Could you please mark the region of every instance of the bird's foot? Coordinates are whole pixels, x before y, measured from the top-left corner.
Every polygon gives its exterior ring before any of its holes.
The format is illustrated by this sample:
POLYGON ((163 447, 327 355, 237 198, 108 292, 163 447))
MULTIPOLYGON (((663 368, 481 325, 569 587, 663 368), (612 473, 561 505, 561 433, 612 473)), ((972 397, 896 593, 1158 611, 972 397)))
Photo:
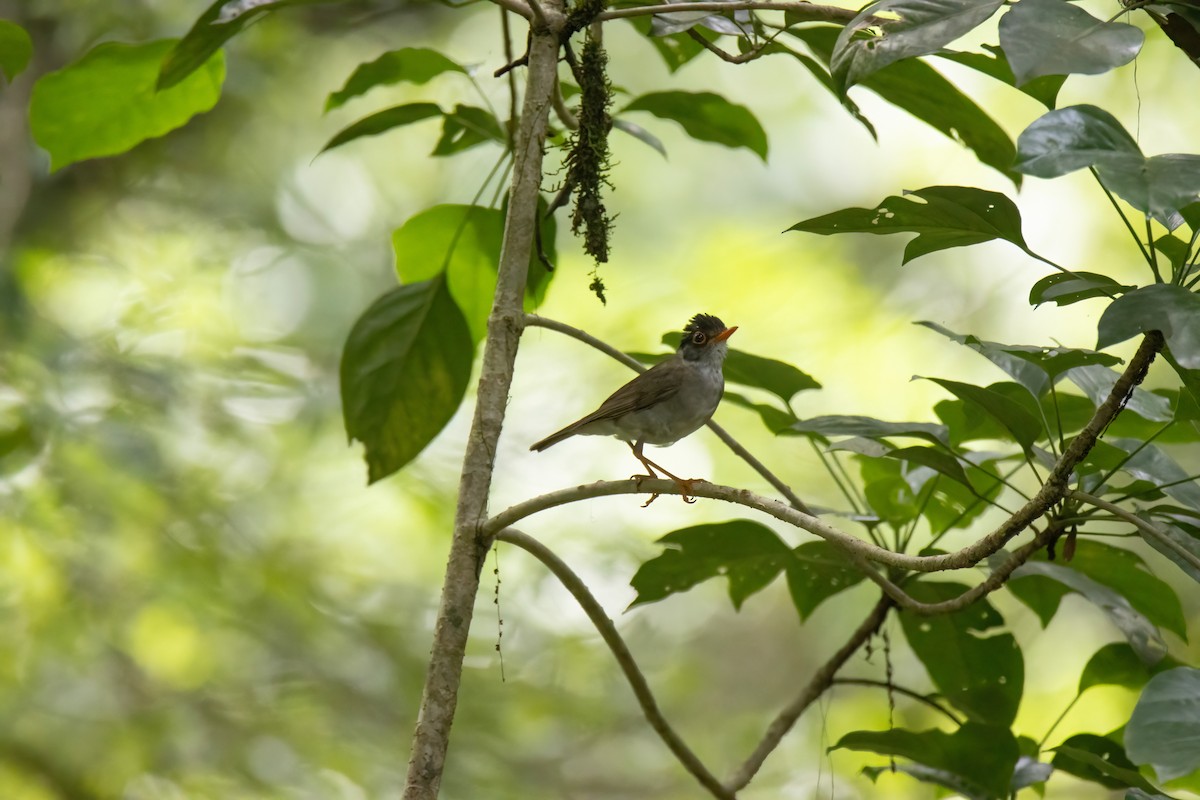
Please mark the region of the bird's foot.
MULTIPOLYGON (((656 479, 660 477, 652 472, 649 474, 636 474, 631 476, 630 479, 634 481, 636 488, 640 491, 642 481, 650 479, 656 479)), ((644 508, 648 506, 661 495, 658 493, 653 493, 641 507, 644 508)))
POLYGON ((704 480, 699 478, 691 479, 682 479, 673 477, 672 479, 680 491, 681 497, 684 502, 688 504, 694 504, 697 500, 692 494, 692 488, 695 483, 704 480))

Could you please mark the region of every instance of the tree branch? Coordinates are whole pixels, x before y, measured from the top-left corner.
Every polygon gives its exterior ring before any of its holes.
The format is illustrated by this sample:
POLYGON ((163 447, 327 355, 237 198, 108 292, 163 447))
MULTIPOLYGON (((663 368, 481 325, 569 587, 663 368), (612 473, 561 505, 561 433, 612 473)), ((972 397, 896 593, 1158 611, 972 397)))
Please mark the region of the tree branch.
POLYGON ((528 20, 533 18, 534 15, 530 5, 522 0, 491 0, 491 2, 528 20))
POLYGON ((1148 537, 1153 539, 1164 547, 1169 549, 1194 568, 1200 571, 1200 558, 1194 553, 1180 545, 1156 527, 1153 523, 1141 518, 1118 505, 1080 491, 1071 491, 1068 496, 1072 498, 1108 511, 1135 526, 1148 537))
MULTIPOLYGON (((526 91, 514 159, 513 177, 495 293, 481 367, 475 412, 465 451, 453 536, 434 633, 434 639, 409 761, 404 800, 435 800, 438 793, 461 681, 462 665, 482 564, 488 548, 481 540, 479 525, 486 517, 496 446, 503 422, 522 325, 522 303, 537 217, 544 145, 557 70, 559 39, 557 32, 536 27, 530 39, 526 91)), ((552 16, 560 28, 562 23, 561 0, 545 0, 543 12, 552 16)))
POLYGON ((556 576, 567 591, 576 599, 608 646, 629 683, 638 702, 651 726, 688 772, 715 797, 724 800, 733 800, 733 793, 725 789, 719 781, 687 746, 664 718, 645 678, 614 624, 579 576, 550 549, 533 537, 510 527, 498 532, 495 538, 524 549, 540 561, 556 576))
POLYGON ((638 6, 609 10, 598 15, 597 19, 603 21, 615 19, 664 13, 707 11, 715 13, 740 10, 779 10, 792 12, 799 22, 827 22, 848 23, 858 14, 854 10, 832 6, 812 4, 801 0, 733 0, 726 2, 687 2, 638 6))
POLYGON ((736 792, 748 784, 799 717, 831 684, 837 672, 849 659, 882 625, 892 604, 889 598, 881 597, 869 614, 846 642, 825 664, 821 666, 796 698, 783 709, 768 727, 762 740, 745 762, 724 784, 730 792, 736 792))

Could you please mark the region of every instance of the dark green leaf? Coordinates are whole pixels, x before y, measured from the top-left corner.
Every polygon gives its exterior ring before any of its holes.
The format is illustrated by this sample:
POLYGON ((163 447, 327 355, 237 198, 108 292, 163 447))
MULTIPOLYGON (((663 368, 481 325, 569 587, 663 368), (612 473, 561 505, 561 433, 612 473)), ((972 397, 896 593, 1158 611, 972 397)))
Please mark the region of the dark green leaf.
POLYGON ((970 187, 936 186, 905 193, 903 197, 891 196, 874 209, 850 208, 800 222, 788 229, 828 235, 840 233, 870 233, 874 234, 915 233, 919 235, 905 247, 903 263, 907 263, 916 257, 941 250, 1001 239, 1025 249, 1019 212, 1014 204, 1003 194, 970 187))
POLYGON ((679 123, 692 138, 733 147, 744 147, 759 155, 765 162, 767 155, 767 140, 765 132, 756 118, 746 107, 733 103, 714 93, 700 92, 667 91, 646 94, 634 99, 621 112, 644 111, 679 123))
POLYGON ((1142 31, 1131 25, 1097 19, 1082 9, 1062 0, 1023 0, 1013 6, 1001 19, 999 26, 1000 43, 1006 53, 1019 85, 1039 76, 1070 74, 1100 74, 1132 61, 1139 51, 1144 39, 1142 31))
POLYGON ((864 7, 839 35, 830 60, 831 70, 842 92, 874 73, 901 60, 935 52, 989 19, 1003 4, 1003 0, 876 0, 864 7), (895 16, 881 36, 861 36, 859 32, 874 25, 874 18, 881 13, 895 16))
POLYGON ((488 141, 506 144, 506 137, 502 125, 489 111, 476 107, 458 104, 453 112, 444 113, 442 134, 431 155, 441 156, 454 154, 488 141))
MULTIPOLYGON (((976 722, 1007 726, 1012 723, 1022 696, 1024 672, 1023 659, 1015 639, 1011 634, 995 632, 1004 624, 1003 617, 985 600, 979 600, 962 611, 930 617, 904 611, 899 615, 906 638, 937 688, 947 700, 976 722)), ((922 581, 908 584, 907 589, 914 598, 927 603, 941 602, 958 596, 968 589, 960 584, 922 581)))
POLYGON ((1053 302, 1060 307, 1095 297, 1113 297, 1133 289, 1133 286, 1121 284, 1108 276, 1087 272, 1079 272, 1069 273, 1055 272, 1037 281, 1030 290, 1029 303, 1036 306, 1046 302, 1053 302))
POLYGON ((1124 740, 1126 751, 1131 761, 1139 765, 1151 764, 1159 780, 1165 782, 1188 774, 1200 768, 1200 670, 1187 667, 1181 667, 1155 675, 1144 688, 1125 729, 1124 740))
POLYGON ((385 53, 373 61, 361 64, 355 69, 342 88, 328 96, 325 106, 326 111, 339 107, 349 100, 365 93, 376 86, 408 82, 416 84, 424 84, 441 74, 448 72, 467 73, 464 68, 438 51, 426 48, 403 48, 385 53))
MULTIPOLYGON (((743 396, 727 389, 723 396, 723 401, 749 409, 757 413, 768 430, 777 435, 790 427, 797 420, 793 414, 769 404, 754 402, 743 396)), ((639 354, 630 354, 647 364, 639 354)))
MULTIPOLYGON (((937 56, 950 60, 981 72, 1011 86, 1017 87, 1017 81, 1010 64, 1002 49, 994 45, 983 44, 983 49, 987 50, 988 54, 945 50, 938 52, 937 56)), ((1019 86, 1019 90, 1041 103, 1049 110, 1055 107, 1058 93, 1066 79, 1066 75, 1052 75, 1033 79, 1019 86)))
POLYGON ((195 115, 211 109, 219 99, 225 71, 223 56, 217 55, 184 81, 167 90, 155 90, 158 66, 166 52, 174 45, 173 39, 133 45, 108 42, 97 46, 74 63, 40 78, 34 87, 30 107, 30 127, 38 144, 50 152, 52 170, 86 159, 123 153, 146 139, 159 137, 183 125, 195 115))
MULTIPOLYGON (((626 18, 654 47, 671 73, 673 73, 704 51, 703 46, 684 33, 661 37, 651 35, 652 22, 650 17, 644 16, 626 18)), ((697 32, 711 41, 717 35, 704 31, 697 32)))
POLYGON ((1138 533, 1147 543, 1174 563, 1194 580, 1200 583, 1200 568, 1196 563, 1200 558, 1200 526, 1185 521, 1176 514, 1167 517, 1157 516, 1153 519, 1153 523, 1167 541, 1165 542, 1158 538, 1147 534, 1139 528, 1138 533))
POLYGON ((1200 407, 1200 369, 1189 369, 1180 364, 1169 347, 1165 347, 1161 354, 1164 360, 1170 364, 1180 378, 1185 390, 1190 397, 1190 404, 1200 407))
MULTIPOLYGON (((1070 589, 1064 584, 1049 577, 1031 572, 1023 575, 1014 574, 1006 584, 1009 591, 1020 601, 1032 610, 1038 617, 1044 629, 1053 619, 1059 608, 1063 597, 1070 593, 1070 589)), ((997 563, 1004 563, 998 559, 997 563)))
POLYGON ((1056 753, 1052 763, 1056 769, 1083 779, 1111 788, 1135 787, 1150 791, 1155 791, 1153 786, 1138 773, 1136 765, 1129 759, 1120 743, 1109 738, 1086 733, 1071 736, 1055 749, 1056 753))
POLYGON ((955 458, 944 450, 930 447, 913 446, 888 450, 885 456, 914 464, 927 467, 969 488, 973 488, 970 483, 962 466, 955 458))
POLYGON ((1147 665, 1127 642, 1117 642, 1106 645, 1093 654, 1081 673, 1078 689, 1079 694, 1096 685, 1115 685, 1139 691, 1151 677, 1160 672, 1179 666, 1179 662, 1169 655, 1152 665, 1147 665))
POLYGON ((320 152, 324 152, 361 137, 377 135, 397 127, 404 126, 430 118, 441 115, 443 111, 434 103, 413 103, 394 107, 372 114, 346 127, 327 142, 320 152))
POLYGON ((912 731, 899 728, 885 731, 856 731, 844 735, 832 749, 845 749, 903 758, 932 769, 944 771, 955 777, 960 787, 972 792, 975 797, 1000 798, 1009 796, 1011 779, 1019 757, 1018 745, 1011 732, 1005 727, 967 722, 954 732, 948 733, 940 730, 912 731))
POLYGON ((230 0, 215 0, 197 20, 188 32, 161 61, 155 84, 159 91, 169 89, 182 81, 207 62, 220 49, 223 44, 255 20, 274 10, 290 6, 343 2, 345 0, 276 0, 272 2, 241 3, 230 0))
POLYGON ((1152 284, 1127 293, 1110 304, 1101 317, 1098 326, 1098 347, 1105 347, 1153 330, 1161 330, 1177 362, 1186 369, 1200 369, 1200 297, 1181 287, 1168 284, 1152 284))
POLYGON ((1148 481, 1159 487, 1168 495, 1177 501, 1193 509, 1200 509, 1200 488, 1194 478, 1194 474, 1183 469, 1177 462, 1156 446, 1147 444, 1143 441, 1110 437, 1109 443, 1130 455, 1120 469, 1140 480, 1148 481))
POLYGON ((1031 414, 1017 402, 1004 395, 990 389, 956 381, 934 378, 929 378, 961 399, 974 404, 999 421, 1014 439, 1026 452, 1042 433, 1042 423, 1038 418, 1031 414))
POLYGON ((643 142, 657 151, 665 158, 667 157, 667 152, 665 147, 659 139, 642 127, 634 123, 619 118, 613 120, 613 127, 626 133, 643 142))
POLYGON ((27 32, 20 26, 7 20, 0 20, 0 71, 9 82, 13 81, 27 66, 32 56, 33 49, 32 42, 27 32))
POLYGON ((1070 567, 1119 593, 1135 609, 1156 625, 1174 633, 1186 641, 1187 637, 1187 626, 1179 599, 1171 586, 1151 573, 1142 558, 1134 551, 1090 540, 1078 542, 1070 567))
POLYGON ((676 593, 683 592, 702 582, 721 575, 728 577, 730 597, 735 608, 740 608, 745 599, 766 587, 793 559, 792 552, 772 530, 758 523, 747 520, 733 520, 728 522, 698 525, 674 531, 656 541, 665 548, 662 554, 642 564, 630 582, 638 594, 629 607, 657 601, 676 593))
MULTIPOLYGON (((1101 405, 1107 398, 1119 377, 1118 373, 1102 365, 1087 365, 1073 368, 1066 372, 1066 377, 1083 391, 1097 407, 1101 405)), ((1172 419, 1172 412, 1168 400, 1138 387, 1125 405, 1125 410, 1130 411, 1146 419, 1160 422, 1172 419)))
POLYGON ((475 351, 467 323, 452 298, 443 276, 398 287, 384 294, 357 320, 346 341, 340 369, 344 421, 349 438, 364 443, 370 484, 390 475, 412 460, 442 429, 455 413, 466 393, 475 351))
POLYGON ((825 600, 861 582, 865 577, 862 572, 852 566, 837 547, 825 541, 804 543, 793 550, 794 558, 787 566, 786 574, 789 592, 802 620, 806 618, 825 600))
POLYGON ((864 495, 870 507, 881 520, 900 528, 918 516, 919 510, 915 491, 902 472, 908 467, 902 462, 878 458, 862 458, 860 461, 864 495))
POLYGON ((896 437, 921 438, 936 444, 946 442, 948 434, 944 426, 930 423, 904 422, 888 422, 864 416, 828 415, 798 421, 792 425, 791 429, 802 434, 822 437, 837 436, 863 436, 871 438, 896 437))

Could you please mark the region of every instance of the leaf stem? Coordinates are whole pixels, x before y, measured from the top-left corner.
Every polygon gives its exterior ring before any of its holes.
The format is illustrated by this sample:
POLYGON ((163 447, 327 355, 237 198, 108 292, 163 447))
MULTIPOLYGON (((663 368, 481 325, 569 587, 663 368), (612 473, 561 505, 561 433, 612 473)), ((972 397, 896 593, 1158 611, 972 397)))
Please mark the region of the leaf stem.
POLYGON ((1088 169, 1102 189, 1133 239, 1137 245, 1143 257, 1155 272, 1157 275, 1157 268, 1152 258, 1142 243, 1129 220, 1119 206, 1115 198, 1102 181, 1097 170, 1089 165, 1088 169))
POLYGON ((1040 753, 1053 732, 1075 705, 1082 695, 1078 692, 1051 725, 1041 739, 1037 742, 1037 751, 1040 753))
POLYGON ((1151 219, 1147 216, 1145 220, 1147 241, 1146 242, 1149 252, 1149 263, 1157 283, 1164 283, 1163 279, 1157 264, 1158 252, 1154 242, 1151 223, 1151 219))

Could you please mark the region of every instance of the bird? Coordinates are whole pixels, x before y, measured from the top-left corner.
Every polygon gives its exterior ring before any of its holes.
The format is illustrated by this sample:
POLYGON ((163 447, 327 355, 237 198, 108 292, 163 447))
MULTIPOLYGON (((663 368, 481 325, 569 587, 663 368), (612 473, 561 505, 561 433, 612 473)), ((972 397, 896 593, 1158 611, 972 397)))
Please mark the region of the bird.
MULTIPOLYGON (((538 453, 574 435, 609 435, 625 441, 648 474, 632 476, 636 480, 659 477, 656 469, 678 486, 685 502, 695 502, 689 493, 696 479, 681 479, 646 457, 642 448, 647 444, 668 446, 691 434, 710 420, 719 404, 724 390, 723 364, 728 351, 727 339, 737 330, 737 326, 727 327, 717 316, 701 313, 692 317, 685 327, 676 353, 620 387, 593 412, 533 444, 529 449, 538 453)), ((646 506, 656 498, 657 494, 646 501, 646 506)))

